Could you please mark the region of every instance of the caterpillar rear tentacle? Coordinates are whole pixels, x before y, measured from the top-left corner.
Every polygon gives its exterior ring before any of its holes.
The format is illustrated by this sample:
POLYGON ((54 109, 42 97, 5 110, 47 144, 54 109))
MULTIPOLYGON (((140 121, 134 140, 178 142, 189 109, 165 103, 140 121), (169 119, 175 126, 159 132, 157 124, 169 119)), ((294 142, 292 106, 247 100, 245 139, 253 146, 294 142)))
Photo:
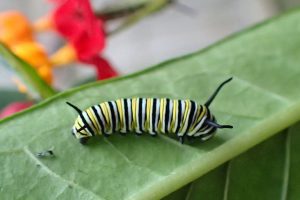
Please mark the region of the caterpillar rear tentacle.
POLYGON ((86 144, 89 138, 96 135, 101 135, 108 136, 115 132, 119 132, 123 134, 130 132, 135 132, 138 136, 144 133, 148 133, 152 136, 156 136, 158 133, 163 134, 175 134, 183 145, 186 136, 187 137, 199 138, 204 141, 209 139, 215 134, 217 129, 228 128, 234 128, 230 125, 222 125, 218 124, 214 116, 210 112, 209 107, 223 86, 233 79, 231 78, 221 83, 204 105, 201 105, 191 100, 180 100, 164 98, 126 98, 113 101, 104 102, 97 105, 94 105, 83 111, 76 106, 68 102, 65 102, 79 113, 72 129, 72 134, 78 139, 81 144, 86 144))

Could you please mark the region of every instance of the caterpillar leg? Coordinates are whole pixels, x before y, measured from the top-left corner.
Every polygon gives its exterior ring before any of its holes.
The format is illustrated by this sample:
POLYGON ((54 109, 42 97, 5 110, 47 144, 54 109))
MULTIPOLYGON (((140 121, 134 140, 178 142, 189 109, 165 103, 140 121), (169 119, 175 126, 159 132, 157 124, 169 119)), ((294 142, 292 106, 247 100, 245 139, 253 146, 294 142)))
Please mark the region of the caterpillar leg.
POLYGON ((121 136, 125 136, 126 134, 122 132, 120 132, 119 133, 121 136))
POLYGON ((156 137, 157 135, 157 133, 149 133, 151 137, 156 137))
POLYGON ((141 136, 142 134, 142 132, 138 133, 139 132, 134 133, 138 136, 141 136))
POLYGON ((83 145, 87 144, 87 140, 88 142, 89 138, 81 138, 80 137, 79 142, 83 145))
POLYGON ((111 134, 104 133, 104 135, 103 133, 104 137, 109 137, 110 135, 111 134))
POLYGON ((185 140, 184 136, 179 136, 178 138, 180 143, 183 144, 184 144, 184 138, 185 140))

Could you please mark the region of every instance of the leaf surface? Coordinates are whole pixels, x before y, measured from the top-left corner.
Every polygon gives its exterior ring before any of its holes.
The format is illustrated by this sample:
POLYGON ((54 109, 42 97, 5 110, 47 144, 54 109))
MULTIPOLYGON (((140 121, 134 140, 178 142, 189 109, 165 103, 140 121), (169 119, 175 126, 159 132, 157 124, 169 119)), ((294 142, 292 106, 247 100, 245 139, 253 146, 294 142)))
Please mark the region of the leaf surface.
POLYGON ((202 199, 228 199, 232 200, 239 199, 298 199, 300 195, 300 177, 298 171, 300 164, 299 154, 300 152, 300 136, 299 138, 300 122, 292 126, 235 158, 210 172, 175 192, 174 192, 163 199, 166 200, 177 199, 173 197, 180 197, 179 199, 191 200, 202 199))
MULTIPOLYGON (((166 62, 143 72, 108 81, 90 84, 58 95, 28 110, 0 122, 0 178, 1 199, 18 198, 36 199, 47 196, 52 199, 159 199, 191 182, 213 169, 296 122, 300 119, 300 94, 299 90, 300 60, 300 11, 294 11, 245 31, 202 51, 166 62), (98 103, 123 97, 141 96, 146 97, 164 97, 186 99, 192 99, 200 103, 205 101, 221 81, 233 76, 234 80, 224 88, 210 107, 220 124, 233 124, 234 130, 219 130, 215 138, 204 143, 198 142, 182 145, 173 139, 166 136, 155 138, 145 135, 141 137, 129 134, 125 137, 116 134, 108 138, 96 138, 86 146, 82 146, 71 136, 70 131, 76 116, 73 110, 65 105, 65 101, 70 101, 83 109, 98 103), (52 148, 56 157, 43 159, 35 156, 36 153, 52 148)), ((213 177, 218 179, 218 174, 213 177)))

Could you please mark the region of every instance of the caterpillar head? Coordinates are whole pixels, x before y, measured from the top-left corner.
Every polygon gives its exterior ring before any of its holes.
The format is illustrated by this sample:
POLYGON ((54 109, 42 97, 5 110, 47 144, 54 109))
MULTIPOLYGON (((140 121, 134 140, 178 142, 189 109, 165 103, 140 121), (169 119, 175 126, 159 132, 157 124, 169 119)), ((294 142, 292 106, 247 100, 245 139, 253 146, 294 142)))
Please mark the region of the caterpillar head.
POLYGON ((204 105, 207 109, 208 113, 207 114, 207 118, 203 119, 204 121, 199 123, 203 123, 201 125, 202 128, 193 136, 196 137, 201 137, 199 138, 203 141, 207 140, 211 138, 215 135, 217 129, 220 128, 220 129, 225 128, 233 128, 233 126, 229 125, 222 125, 218 124, 215 117, 211 113, 209 109, 210 104, 212 103, 214 99, 225 84, 226 84, 232 80, 232 77, 222 82, 214 92, 209 98, 204 105))
POLYGON ((79 139, 80 143, 85 144, 88 139, 88 138, 92 136, 92 133, 89 131, 88 126, 85 122, 84 124, 84 116, 85 112, 80 110, 79 108, 72 104, 68 102, 66 102, 66 103, 77 111, 79 115, 78 116, 76 119, 71 131, 72 135, 76 138, 79 139))
POLYGON ((217 123, 215 118, 214 116, 210 114, 209 110, 208 109, 207 116, 203 117, 203 118, 201 121, 200 120, 196 126, 200 127, 197 131, 193 136, 193 137, 201 139, 203 141, 205 141, 211 138, 215 135, 217 129, 218 128, 207 123, 207 121, 210 121, 214 123, 217 123))
POLYGON ((88 129, 85 124, 84 126, 83 124, 81 116, 78 116, 72 128, 72 135, 73 135, 78 139, 89 137, 91 137, 92 136, 88 130, 88 129))

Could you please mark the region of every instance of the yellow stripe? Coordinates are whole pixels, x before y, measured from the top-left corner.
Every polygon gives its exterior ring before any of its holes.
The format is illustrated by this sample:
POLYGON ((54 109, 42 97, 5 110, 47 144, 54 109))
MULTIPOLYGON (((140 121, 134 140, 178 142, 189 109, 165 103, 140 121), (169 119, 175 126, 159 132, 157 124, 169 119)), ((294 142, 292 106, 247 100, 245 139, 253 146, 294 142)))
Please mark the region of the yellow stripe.
MULTIPOLYGON (((139 105, 140 107, 139 103, 139 99, 141 98, 136 98, 136 107, 135 111, 136 121, 135 125, 136 125, 135 129, 137 130, 137 127, 139 127, 139 122, 138 124, 139 120, 139 115, 138 117, 139 111, 139 105)), ((141 130, 141 127, 140 128, 141 130)))
POLYGON ((159 119, 158 128, 158 132, 162 133, 162 125, 164 124, 162 124, 164 120, 164 110, 165 104, 164 106, 165 102, 165 99, 163 98, 161 99, 160 100, 160 110, 159 117, 160 115, 159 119))
POLYGON ((136 122, 137 124, 136 117, 136 110, 137 98, 133 98, 132 101, 132 131, 136 129, 136 122))
POLYGON ((106 102, 104 103, 108 117, 108 129, 109 131, 108 132, 112 131, 112 125, 111 116, 111 112, 108 102, 106 102))
POLYGON ((117 101, 116 99, 117 108, 119 113, 120 119, 119 125, 120 127, 124 127, 124 122, 123 115, 124 109, 122 107, 122 100, 124 99, 118 99, 117 101))
MULTIPOLYGON (((84 126, 83 122, 82 122, 81 118, 77 118, 75 124, 75 128, 78 129, 79 129, 84 126)), ((81 132, 80 130, 80 135, 82 135, 87 136, 88 134, 86 130, 84 128, 81 132)))
POLYGON ((75 124, 75 128, 78 129, 80 129, 80 125, 81 126, 78 120, 75 124))
POLYGON ((199 117, 198 118, 197 122, 200 122, 204 115, 206 114, 207 110, 205 106, 203 106, 203 109, 199 117))
POLYGON ((181 132, 187 119, 187 115, 191 105, 190 106, 190 101, 189 100, 185 100, 185 107, 184 112, 185 110, 184 115, 184 117, 182 123, 182 127, 181 125, 180 132, 181 132))
MULTIPOLYGON (((197 120, 195 120, 195 122, 193 126, 190 130, 193 130, 196 126, 201 120, 205 114, 206 114, 207 110, 205 106, 202 106, 203 109, 199 116, 197 116, 197 120)), ((196 107, 198 108, 198 114, 200 111, 200 106, 196 107)))
POLYGON ((172 120, 170 124, 170 130, 174 130, 173 129, 175 125, 177 115, 178 109, 178 100, 173 100, 173 105, 172 116, 172 120))
POLYGON ((105 103, 101 103, 100 106, 103 112, 103 114, 105 118, 107 123, 105 123, 105 131, 109 130, 110 125, 110 121, 109 116, 107 109, 105 105, 105 103))
POLYGON ((98 123, 93 113, 92 108, 90 108, 86 110, 88 115, 92 121, 93 125, 97 126, 95 127, 96 129, 95 131, 94 126, 92 126, 93 129, 95 133, 96 133, 100 132, 100 128, 98 123))

